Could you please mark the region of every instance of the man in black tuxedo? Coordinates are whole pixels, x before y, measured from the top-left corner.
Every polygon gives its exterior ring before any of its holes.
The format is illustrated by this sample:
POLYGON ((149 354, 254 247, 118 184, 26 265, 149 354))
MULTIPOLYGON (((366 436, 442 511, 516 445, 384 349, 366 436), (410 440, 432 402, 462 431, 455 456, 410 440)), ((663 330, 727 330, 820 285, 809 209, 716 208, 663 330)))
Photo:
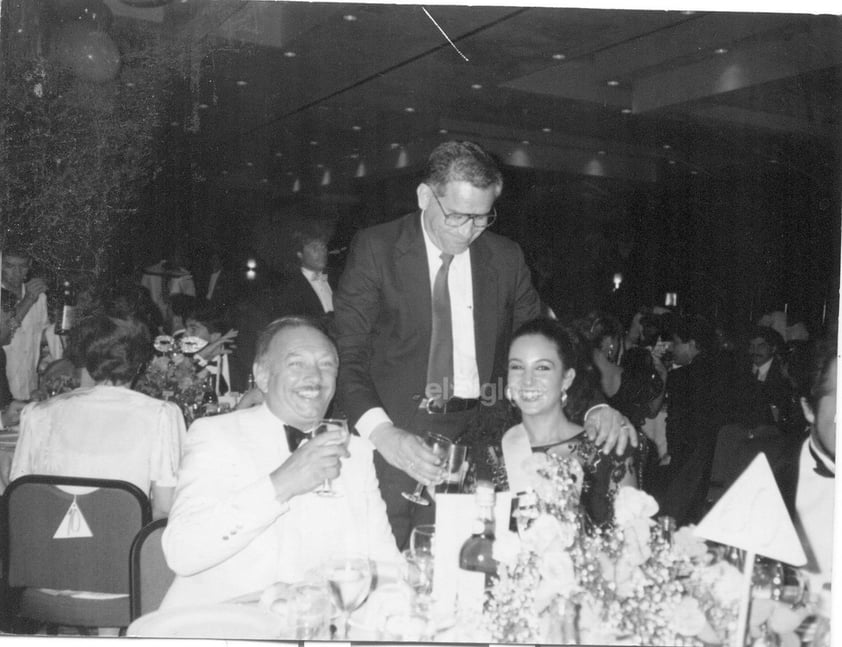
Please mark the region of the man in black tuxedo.
MULTIPOLYGON (((480 403, 490 405, 503 398, 509 342, 515 328, 541 313, 541 304, 518 244, 486 230, 496 219, 494 203, 502 191, 502 176, 492 156, 475 143, 449 141, 437 147, 430 156, 416 193, 419 210, 398 219, 360 231, 354 238, 334 300, 335 310, 334 328, 340 352, 338 398, 351 426, 376 446, 375 466, 397 545, 403 548, 413 526, 433 519, 432 506, 415 506, 401 496, 412 491, 418 482, 428 485, 441 481, 441 467, 422 439, 430 430, 455 440, 477 412, 480 403)), ((632 433, 620 434, 621 417, 607 407, 594 416, 603 432, 610 431, 621 452, 632 433)))
POLYGON ((328 278, 327 270, 328 260, 328 234, 319 228, 302 226, 293 233, 293 244, 298 266, 287 277, 277 298, 277 310, 280 316, 301 315, 323 320, 329 317, 333 310, 333 290, 328 278))

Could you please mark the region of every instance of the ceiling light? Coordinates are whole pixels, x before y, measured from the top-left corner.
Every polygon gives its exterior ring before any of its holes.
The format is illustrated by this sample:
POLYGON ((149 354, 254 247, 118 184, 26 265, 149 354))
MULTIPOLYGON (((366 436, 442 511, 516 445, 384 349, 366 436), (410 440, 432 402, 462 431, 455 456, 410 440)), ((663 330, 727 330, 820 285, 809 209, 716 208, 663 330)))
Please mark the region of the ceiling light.
POLYGON ((253 162, 249 161, 248 160, 245 164, 246 166, 250 168, 254 166, 253 162))
POLYGON ((632 109, 630 108, 625 108, 621 109, 621 111, 622 114, 630 114, 632 113, 632 109))
POLYGON ((318 146, 318 141, 314 140, 312 140, 308 143, 312 146, 318 146))
POLYGON ((359 158, 359 154, 357 153, 352 153, 348 155, 349 159, 357 159, 359 158))
POLYGON ((347 21, 348 22, 353 22, 357 20, 356 16, 351 14, 347 14, 343 16, 343 20, 347 21))
POLYGON ((529 140, 523 140, 522 139, 521 144, 525 145, 529 145, 530 144, 529 140))
POLYGON ((225 176, 229 174, 229 171, 227 170, 223 170, 222 169, 221 174, 225 176))
POLYGON ((670 159, 669 161, 668 159, 668 164, 673 165, 677 164, 676 163, 676 161, 672 159, 670 159))
POLYGON ((615 87, 620 85, 620 82, 617 80, 608 80, 607 83, 607 85, 611 87, 615 87))
POLYGON ((236 83, 237 86, 243 87, 248 85, 248 82, 244 80, 237 80, 236 83))
POLYGON ((404 109, 405 112, 409 113, 413 113, 415 112, 415 108, 410 106, 404 109))
POLYGON ((263 184, 267 184, 268 182, 268 178, 263 177, 260 181, 263 184))
POLYGON ((135 84, 132 82, 126 82, 126 87, 131 88, 135 87, 135 84))
POLYGON ((400 148, 400 144, 396 142, 394 142, 390 144, 390 149, 394 150, 400 148))
POLYGON ((604 150, 599 150, 598 149, 597 154, 602 156, 606 155, 606 151, 604 150))
POLYGON ((205 110, 209 108, 208 104, 203 103, 199 103, 201 104, 198 104, 197 108, 201 110, 205 110))
POLYGON ((291 50, 288 50, 283 53, 283 55, 288 58, 293 58, 297 56, 296 52, 295 52, 291 50))
POLYGON ((553 130, 552 129, 548 127, 544 127, 543 129, 542 127, 542 132, 545 133, 549 133, 553 130))
POLYGON ((551 57, 555 60, 564 60, 566 57, 566 55, 561 53, 554 53, 551 57))
POLYGON ((718 48, 714 50, 714 54, 721 55, 725 54, 729 51, 725 48, 718 48))
POLYGON ((776 159, 769 159, 769 163, 772 164, 778 164, 778 160, 776 159))
POLYGON ((665 150, 669 150, 672 148, 670 144, 663 144, 662 148, 665 150))
POLYGON ((170 124, 170 126, 175 127, 177 127, 181 124, 177 121, 171 121, 170 124))
POLYGON ((694 169, 690 171, 690 174, 696 176, 694 175, 698 175, 698 171, 694 169))
POLYGON ((324 168, 324 164, 322 163, 318 163, 316 166, 316 168, 320 169, 324 168))
POLYGON ((354 131, 356 131, 358 132, 362 130, 362 127, 358 125, 354 125, 350 128, 354 131))
POLYGON ((475 83, 471 85, 471 88, 475 90, 479 90, 482 89, 483 86, 482 85, 478 83, 475 83))
POLYGON ((283 157, 283 153, 279 151, 275 153, 275 157, 277 158, 281 158, 283 157))
POLYGON ((447 129, 443 128, 440 128, 438 132, 443 135, 446 134, 448 134, 449 131, 447 129))

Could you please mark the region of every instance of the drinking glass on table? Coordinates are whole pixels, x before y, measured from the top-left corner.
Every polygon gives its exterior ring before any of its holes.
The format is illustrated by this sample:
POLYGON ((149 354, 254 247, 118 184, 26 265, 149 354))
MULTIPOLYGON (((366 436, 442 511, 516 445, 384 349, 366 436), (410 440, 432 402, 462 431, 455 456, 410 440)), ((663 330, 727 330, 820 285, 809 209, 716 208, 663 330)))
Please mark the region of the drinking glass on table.
POLYGON ((294 631, 294 638, 298 640, 330 640, 330 624, 332 607, 331 602, 331 594, 326 581, 317 579, 312 579, 291 585, 290 590, 291 606, 289 615, 291 625, 294 631))
MULTIPOLYGON (((450 449, 453 444, 451 440, 437 434, 430 433, 425 437, 425 442, 430 449, 436 456, 443 465, 446 462, 450 449)), ((413 493, 402 492, 402 496, 408 500, 418 505, 429 506, 429 501, 422 496, 424 486, 422 483, 418 483, 413 493)))
POLYGON ((405 577, 405 581, 415 592, 419 598, 428 598, 432 592, 434 565, 435 533, 435 526, 431 524, 423 524, 414 527, 410 535, 409 548, 403 553, 407 566, 405 577))
MULTIPOLYGON (((341 431, 344 439, 340 442, 346 443, 349 438, 349 434, 347 421, 343 419, 322 419, 311 429, 307 432, 312 439, 318 435, 332 431, 341 431)), ((332 482, 327 478, 314 492, 321 496, 340 496, 332 487, 332 482)))
POLYGON ((323 566, 323 574, 330 588, 334 603, 342 617, 341 639, 347 640, 349 629, 349 621, 351 613, 361 606, 370 593, 372 585, 372 569, 370 560, 366 557, 356 556, 348 556, 328 560, 323 566))

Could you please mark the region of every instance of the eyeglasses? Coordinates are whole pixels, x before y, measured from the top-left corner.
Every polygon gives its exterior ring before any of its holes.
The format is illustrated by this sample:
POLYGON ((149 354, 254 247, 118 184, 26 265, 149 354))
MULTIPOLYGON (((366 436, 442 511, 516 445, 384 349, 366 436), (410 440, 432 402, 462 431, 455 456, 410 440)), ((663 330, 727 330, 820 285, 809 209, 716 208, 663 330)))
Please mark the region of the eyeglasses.
POLYGON ((446 212, 442 204, 437 196, 434 188, 430 186, 431 192, 444 216, 445 222, 449 227, 457 228, 462 226, 470 220, 474 228, 479 229, 484 229, 492 225, 497 217, 496 209, 492 207, 491 212, 487 214, 473 214, 451 213, 446 212))

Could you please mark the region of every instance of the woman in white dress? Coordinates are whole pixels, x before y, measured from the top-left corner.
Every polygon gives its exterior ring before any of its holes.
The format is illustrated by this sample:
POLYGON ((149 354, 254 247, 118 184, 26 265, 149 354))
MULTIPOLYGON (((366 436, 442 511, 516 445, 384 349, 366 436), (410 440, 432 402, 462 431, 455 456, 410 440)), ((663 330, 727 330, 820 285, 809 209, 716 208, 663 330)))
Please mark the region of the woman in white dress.
POLYGON ((12 465, 10 479, 29 474, 40 474, 125 480, 132 483, 149 495, 154 519, 167 516, 172 503, 185 432, 184 418, 175 404, 155 399, 131 389, 131 384, 151 355, 152 349, 150 334, 146 326, 136 320, 95 315, 77 324, 71 333, 70 354, 81 367, 82 387, 42 402, 31 403, 22 412, 19 438, 12 465))

